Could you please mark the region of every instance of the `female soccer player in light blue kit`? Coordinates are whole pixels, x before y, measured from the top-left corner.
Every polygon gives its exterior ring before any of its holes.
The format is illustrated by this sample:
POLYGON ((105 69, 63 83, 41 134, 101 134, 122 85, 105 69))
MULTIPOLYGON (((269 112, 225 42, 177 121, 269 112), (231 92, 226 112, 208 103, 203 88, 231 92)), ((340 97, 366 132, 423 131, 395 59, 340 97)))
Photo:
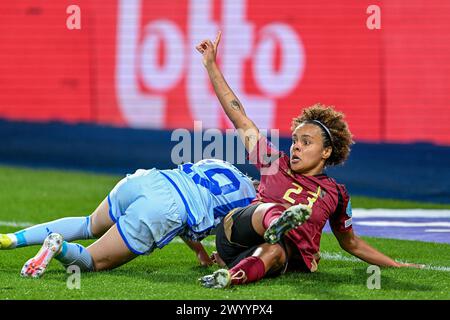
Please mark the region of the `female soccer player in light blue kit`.
POLYGON ((37 255, 26 262, 21 271, 22 276, 31 277, 38 277, 42 276, 53 257, 66 266, 77 265, 83 271, 99 271, 115 268, 131 260, 137 256, 150 254, 155 248, 162 248, 179 234, 195 252, 200 261, 206 264, 209 257, 199 241, 210 233, 226 214, 234 208, 248 205, 256 195, 252 180, 229 163, 221 160, 205 159, 194 164, 186 163, 173 170, 140 169, 120 181, 90 217, 66 218, 28 228, 13 234, 0 235, 0 248, 9 249, 44 243, 37 255), (101 237, 86 249, 83 245, 67 242, 79 239, 89 239, 101 237))

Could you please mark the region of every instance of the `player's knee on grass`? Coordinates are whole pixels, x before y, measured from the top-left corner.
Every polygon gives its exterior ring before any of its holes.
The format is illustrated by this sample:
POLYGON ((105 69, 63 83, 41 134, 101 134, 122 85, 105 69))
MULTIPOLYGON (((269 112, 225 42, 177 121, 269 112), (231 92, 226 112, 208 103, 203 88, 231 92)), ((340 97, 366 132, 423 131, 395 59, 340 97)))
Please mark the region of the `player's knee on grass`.
POLYGON ((110 270, 118 267, 132 260, 138 256, 131 252, 126 248, 121 248, 118 246, 113 249, 107 246, 97 246, 95 247, 89 247, 88 250, 91 255, 94 268, 95 271, 101 271, 110 270))
POLYGON ((93 259, 94 270, 97 271, 101 271, 109 269, 108 267, 110 263, 107 259, 93 259))
POLYGON ((120 261, 118 261, 112 257, 108 256, 102 256, 100 257, 93 257, 93 263, 95 272, 96 271, 104 271, 113 269, 118 266, 122 264, 120 261))
POLYGON ((266 273, 270 271, 276 271, 284 267, 287 257, 286 252, 280 244, 270 244, 266 243, 261 245, 255 252, 253 255, 259 257, 264 263, 266 269, 266 273))

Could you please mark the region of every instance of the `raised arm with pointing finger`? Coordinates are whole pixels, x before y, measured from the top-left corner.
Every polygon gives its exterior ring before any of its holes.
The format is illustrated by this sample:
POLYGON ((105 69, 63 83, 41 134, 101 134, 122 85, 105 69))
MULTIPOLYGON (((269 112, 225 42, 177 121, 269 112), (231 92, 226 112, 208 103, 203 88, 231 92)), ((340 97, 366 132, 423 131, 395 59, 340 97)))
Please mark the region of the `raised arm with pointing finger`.
POLYGON ((226 114, 238 131, 239 135, 243 142, 247 151, 249 152, 253 149, 257 142, 259 137, 259 131, 258 129, 251 119, 248 118, 241 103, 228 84, 225 79, 216 62, 217 49, 221 38, 221 32, 219 31, 215 40, 214 43, 209 40, 204 40, 195 48, 203 55, 203 63, 206 68, 215 92, 226 114))

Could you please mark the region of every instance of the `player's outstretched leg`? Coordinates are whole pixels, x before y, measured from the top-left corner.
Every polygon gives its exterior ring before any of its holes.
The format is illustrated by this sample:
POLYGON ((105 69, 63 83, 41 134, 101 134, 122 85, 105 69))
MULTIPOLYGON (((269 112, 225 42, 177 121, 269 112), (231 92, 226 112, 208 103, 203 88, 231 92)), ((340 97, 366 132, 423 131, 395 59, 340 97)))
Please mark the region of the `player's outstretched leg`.
POLYGON ((60 234, 52 233, 45 239, 43 244, 37 255, 27 261, 24 265, 21 271, 21 276, 26 277, 40 278, 45 272, 52 258, 60 252, 63 244, 63 238, 60 234))
POLYGON ((41 245, 50 233, 57 233, 63 236, 66 241, 80 240, 97 238, 104 234, 114 223, 109 214, 109 204, 107 199, 104 199, 92 214, 86 217, 68 217, 40 224, 12 233, 4 234, 0 234, 0 250, 13 249, 33 245, 41 245))
POLYGON ((284 211, 278 219, 274 220, 264 233, 264 238, 266 242, 273 244, 279 242, 284 234, 292 229, 297 227, 301 225, 309 219, 312 211, 310 207, 302 204, 292 206, 284 211))
POLYGON ((30 227, 13 233, 5 234, 0 234, 0 249, 12 249, 34 245, 41 245, 50 233, 56 233, 60 234, 69 241, 81 239, 92 239, 93 237, 91 230, 90 217, 68 217, 60 219, 36 225, 30 227))

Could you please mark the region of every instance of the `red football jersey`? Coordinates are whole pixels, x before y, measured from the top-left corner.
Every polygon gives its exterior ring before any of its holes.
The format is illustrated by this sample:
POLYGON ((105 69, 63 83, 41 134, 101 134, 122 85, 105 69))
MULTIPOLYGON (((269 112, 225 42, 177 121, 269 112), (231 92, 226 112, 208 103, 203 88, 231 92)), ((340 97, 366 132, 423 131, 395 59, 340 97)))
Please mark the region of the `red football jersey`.
POLYGON ((290 157, 284 153, 277 150, 263 135, 257 145, 252 151, 249 156, 250 161, 260 170, 261 174, 260 184, 258 188, 257 196, 253 202, 292 204, 304 204, 312 207, 312 214, 306 223, 292 230, 286 234, 285 240, 291 247, 296 248, 291 256, 290 267, 297 268, 305 264, 308 269, 312 272, 316 271, 320 256, 319 250, 322 231, 328 219, 333 230, 340 232, 346 232, 351 230, 351 208, 348 194, 344 186, 336 183, 336 181, 325 174, 321 174, 313 176, 307 176, 292 172, 290 168, 290 157), (302 258, 304 264, 296 265, 298 258, 302 258))

